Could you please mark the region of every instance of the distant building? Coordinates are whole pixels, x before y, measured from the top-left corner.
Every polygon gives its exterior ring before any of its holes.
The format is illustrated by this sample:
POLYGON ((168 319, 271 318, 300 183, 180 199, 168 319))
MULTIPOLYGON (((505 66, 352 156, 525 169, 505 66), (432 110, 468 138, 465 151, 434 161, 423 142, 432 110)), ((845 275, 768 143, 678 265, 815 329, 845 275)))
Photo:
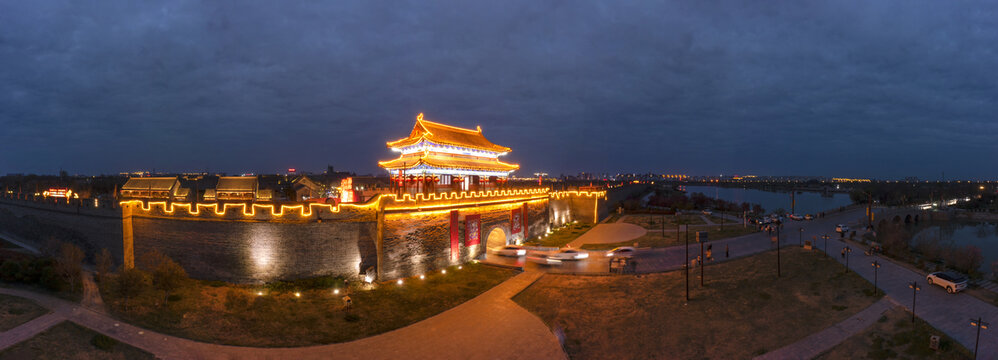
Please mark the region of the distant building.
POLYGON ((269 201, 273 199, 273 191, 269 189, 259 189, 259 179, 255 176, 223 176, 219 178, 214 189, 207 189, 204 195, 204 199, 208 201, 214 200, 221 201, 269 201))
POLYGON ((137 199, 157 199, 178 201, 183 200, 188 200, 190 193, 190 189, 181 187, 178 177, 132 177, 121 187, 120 194, 122 198, 137 199))
POLYGON ((295 194, 295 198, 294 201, 300 201, 320 198, 324 196, 324 187, 311 179, 307 176, 300 176, 292 181, 292 188, 295 194))

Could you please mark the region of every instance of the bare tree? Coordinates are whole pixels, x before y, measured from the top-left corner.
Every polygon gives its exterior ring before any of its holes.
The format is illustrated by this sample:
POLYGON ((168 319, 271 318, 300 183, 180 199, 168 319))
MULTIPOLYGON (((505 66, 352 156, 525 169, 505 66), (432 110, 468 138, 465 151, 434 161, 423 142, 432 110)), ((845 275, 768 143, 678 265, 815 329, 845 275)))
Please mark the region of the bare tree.
POLYGON ((163 291, 165 300, 164 305, 169 301, 169 295, 186 284, 189 280, 188 276, 182 266, 163 253, 154 250, 143 255, 143 263, 152 271, 152 283, 156 289, 163 291))
POLYGON ((82 268, 82 262, 85 256, 82 250, 78 247, 69 243, 62 243, 59 250, 57 260, 59 273, 64 279, 70 283, 71 287, 71 291, 75 293, 75 286, 77 282, 81 278, 82 268))
POLYGON ((107 248, 103 248, 99 254, 95 258, 95 263, 98 274, 99 279, 103 279, 106 275, 110 273, 111 269, 113 266, 113 261, 112 256, 107 248))
POLYGON ((148 285, 148 281, 146 275, 140 270, 133 268, 122 268, 119 273, 116 284, 115 290, 124 300, 123 306, 127 311, 128 305, 128 300, 142 293, 148 285))

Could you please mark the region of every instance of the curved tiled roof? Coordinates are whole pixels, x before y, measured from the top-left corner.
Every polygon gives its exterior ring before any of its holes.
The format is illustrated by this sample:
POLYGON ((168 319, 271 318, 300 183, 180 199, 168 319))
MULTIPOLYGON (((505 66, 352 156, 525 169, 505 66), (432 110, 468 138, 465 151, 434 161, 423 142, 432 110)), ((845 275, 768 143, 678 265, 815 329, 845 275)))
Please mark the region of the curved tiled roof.
POLYGON ((411 133, 408 137, 387 143, 388 147, 393 148, 399 148, 416 144, 421 141, 424 140, 437 144, 471 148, 481 150, 504 153, 510 151, 510 148, 494 144, 483 136, 480 126, 477 130, 466 129, 419 119, 416 123, 411 133))
POLYGON ((404 155, 397 159, 387 161, 379 162, 380 166, 388 170, 399 169, 406 169, 422 165, 430 166, 435 168, 450 169, 483 170, 509 172, 519 169, 518 165, 505 163, 493 158, 487 158, 467 156, 458 156, 450 154, 441 154, 425 152, 404 155))

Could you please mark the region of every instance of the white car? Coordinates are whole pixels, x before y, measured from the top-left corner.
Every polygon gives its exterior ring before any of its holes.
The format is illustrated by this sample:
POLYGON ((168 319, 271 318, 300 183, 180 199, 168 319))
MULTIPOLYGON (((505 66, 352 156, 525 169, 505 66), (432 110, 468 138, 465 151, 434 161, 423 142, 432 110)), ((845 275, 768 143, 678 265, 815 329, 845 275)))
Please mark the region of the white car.
POLYGON ((559 259, 553 257, 549 254, 543 253, 535 253, 526 257, 526 261, 544 265, 560 265, 562 261, 559 259))
POLYGON ((578 260, 585 259, 589 257, 589 253, 585 251, 574 249, 569 248, 565 248, 552 253, 547 254, 551 257, 560 260, 578 260))
POLYGON ((835 231, 839 233, 845 233, 850 231, 850 228, 847 226, 842 224, 838 224, 836 227, 835 231))
POLYGON ((806 214, 804 217, 805 220, 813 220, 814 218, 815 217, 811 214, 806 214))
POLYGON ((706 209, 702 211, 702 214, 708 216, 712 215, 712 211, 708 209, 706 209))
POLYGON ((626 247, 618 247, 613 249, 606 253, 606 257, 619 258, 632 258, 637 251, 634 247, 624 246, 626 247))
POLYGON ((525 248, 520 246, 508 245, 494 251, 496 255, 504 256, 517 257, 526 255, 527 252, 525 248))
POLYGON ((948 293, 954 294, 968 287, 968 279, 962 275, 951 272, 934 272, 927 275, 926 279, 927 283, 931 285, 934 284, 945 288, 948 293))
POLYGON ((797 214, 792 214, 788 217, 792 220, 798 221, 803 220, 803 219, 804 218, 797 214))

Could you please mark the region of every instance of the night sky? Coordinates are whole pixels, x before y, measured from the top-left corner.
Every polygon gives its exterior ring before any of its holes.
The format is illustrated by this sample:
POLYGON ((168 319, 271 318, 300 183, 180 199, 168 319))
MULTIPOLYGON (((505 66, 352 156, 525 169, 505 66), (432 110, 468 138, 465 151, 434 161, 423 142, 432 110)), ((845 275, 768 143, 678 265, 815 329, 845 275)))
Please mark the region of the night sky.
POLYGON ((319 172, 329 163, 339 170, 378 174, 377 161, 396 157, 384 143, 407 135, 420 111, 430 120, 473 128, 479 124, 491 141, 514 149, 505 160, 523 165, 520 175, 543 171, 556 175, 582 171, 835 176, 894 178, 998 178, 998 1, 538 1, 537 0, 384 2, 218 1, 6 1, 0 2, 0 173, 112 173, 141 170, 275 173, 290 167, 319 172))

